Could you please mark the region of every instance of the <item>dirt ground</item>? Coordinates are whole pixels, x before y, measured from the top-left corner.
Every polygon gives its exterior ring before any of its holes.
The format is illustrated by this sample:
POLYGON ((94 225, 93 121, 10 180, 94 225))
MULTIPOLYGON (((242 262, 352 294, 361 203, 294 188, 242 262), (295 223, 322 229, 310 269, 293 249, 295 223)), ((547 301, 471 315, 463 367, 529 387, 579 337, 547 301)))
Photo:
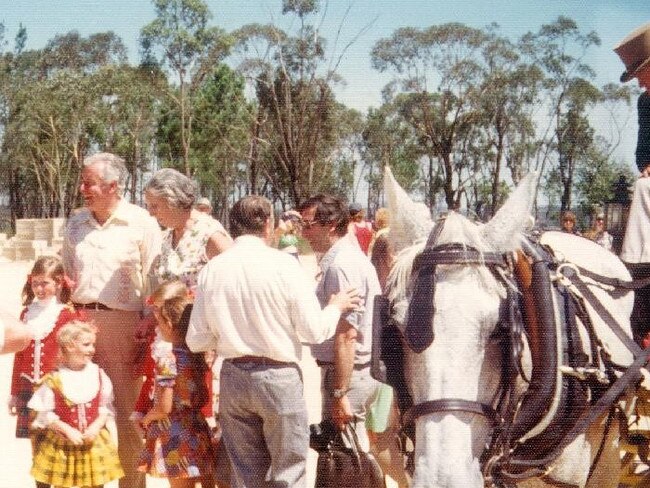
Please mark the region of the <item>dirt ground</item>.
MULTIPOLYGON (((0 445, 4 446, 4 454, 0 456, 0 488, 18 488, 34 486, 33 481, 29 474, 31 463, 30 445, 28 440, 14 438, 15 417, 10 416, 5 406, 9 394, 13 355, 0 355, 0 392, 0 445)), ((0 262, 0 295, 2 308, 20 314, 20 294, 31 266, 31 262, 0 262)), ((310 423, 320 422, 320 370, 305 347, 301 364, 303 372, 306 399, 309 412, 310 423)), ((310 449, 308 464, 308 486, 314 486, 316 453, 310 449)), ((147 480, 147 488, 161 488, 169 486, 167 480, 151 478, 147 480)), ((310 255, 303 259, 304 266, 311 270, 316 268, 315 260, 310 255)), ((117 488, 117 482, 104 485, 108 488, 117 488)))

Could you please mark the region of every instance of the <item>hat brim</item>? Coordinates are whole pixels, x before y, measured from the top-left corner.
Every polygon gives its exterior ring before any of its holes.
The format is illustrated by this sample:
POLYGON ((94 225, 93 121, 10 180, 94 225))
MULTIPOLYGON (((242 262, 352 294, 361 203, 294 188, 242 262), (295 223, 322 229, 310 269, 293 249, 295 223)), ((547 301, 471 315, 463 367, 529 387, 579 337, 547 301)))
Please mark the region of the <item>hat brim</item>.
POLYGON ((634 78, 639 72, 650 64, 650 57, 647 58, 647 59, 638 66, 632 71, 627 71, 627 70, 621 75, 620 80, 620 81, 624 83, 634 78))

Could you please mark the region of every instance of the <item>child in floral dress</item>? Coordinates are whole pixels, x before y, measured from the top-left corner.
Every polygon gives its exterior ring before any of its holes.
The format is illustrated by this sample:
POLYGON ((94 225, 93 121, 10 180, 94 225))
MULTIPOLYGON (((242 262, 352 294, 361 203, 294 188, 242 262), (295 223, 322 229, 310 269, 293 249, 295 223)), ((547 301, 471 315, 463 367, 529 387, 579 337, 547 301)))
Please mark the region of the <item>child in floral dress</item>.
POLYGON ((47 375, 28 403, 28 407, 36 412, 36 417, 32 425, 33 429, 41 429, 34 439, 34 460, 31 474, 37 482, 60 487, 97 488, 124 475, 113 439, 106 426, 110 417, 114 416, 112 384, 105 372, 91 361, 95 351, 96 329, 92 324, 76 320, 63 326, 57 334, 57 342, 59 347, 60 365, 57 370, 47 375))
POLYGON ((214 488, 214 466, 215 454, 209 427, 200 409, 210 400, 204 379, 207 368, 203 355, 192 353, 184 342, 191 311, 191 297, 186 286, 180 280, 163 283, 152 295, 150 299, 161 337, 173 345, 171 354, 157 360, 154 405, 141 421, 145 429, 145 446, 140 457, 139 469, 153 476, 169 478, 171 488, 193 488, 199 480, 203 488, 214 488))

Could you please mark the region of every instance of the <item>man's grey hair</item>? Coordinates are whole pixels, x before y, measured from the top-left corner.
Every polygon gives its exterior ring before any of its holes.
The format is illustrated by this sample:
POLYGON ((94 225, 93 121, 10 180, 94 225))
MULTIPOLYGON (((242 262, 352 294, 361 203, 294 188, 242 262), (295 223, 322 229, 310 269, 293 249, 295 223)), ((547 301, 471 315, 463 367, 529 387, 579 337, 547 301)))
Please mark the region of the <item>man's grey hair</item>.
POLYGON ((118 194, 122 196, 126 186, 126 182, 128 175, 124 159, 111 153, 104 152, 100 152, 87 157, 83 160, 83 166, 87 167, 97 163, 103 163, 101 175, 103 181, 107 183, 116 182, 118 194))
POLYGON ((169 168, 165 168, 156 172, 144 187, 145 192, 148 192, 154 196, 164 198, 170 206, 183 209, 192 209, 198 193, 198 189, 196 184, 193 180, 174 169, 169 168))

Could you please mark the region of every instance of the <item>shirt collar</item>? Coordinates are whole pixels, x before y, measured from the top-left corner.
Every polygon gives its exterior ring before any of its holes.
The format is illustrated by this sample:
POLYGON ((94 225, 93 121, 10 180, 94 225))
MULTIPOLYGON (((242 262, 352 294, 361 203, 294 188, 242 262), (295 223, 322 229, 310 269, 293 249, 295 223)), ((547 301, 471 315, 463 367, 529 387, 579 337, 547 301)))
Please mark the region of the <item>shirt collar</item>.
POLYGON ((261 245, 267 247, 267 243, 260 237, 255 235, 249 234, 243 234, 234 239, 234 244, 257 245, 261 245))
POLYGON ((352 244, 349 240, 349 236, 345 235, 347 236, 343 236, 331 246, 329 250, 323 255, 319 264, 322 272, 325 273, 330 266, 341 249, 345 247, 348 243, 352 244))
MULTIPOLYGON (((105 225, 109 222, 114 220, 119 221, 124 223, 128 223, 130 219, 130 213, 128 210, 128 202, 121 196, 116 208, 103 225, 105 225)), ((94 217, 91 210, 87 208, 85 208, 86 215, 85 220, 90 223, 99 224, 94 217)))

